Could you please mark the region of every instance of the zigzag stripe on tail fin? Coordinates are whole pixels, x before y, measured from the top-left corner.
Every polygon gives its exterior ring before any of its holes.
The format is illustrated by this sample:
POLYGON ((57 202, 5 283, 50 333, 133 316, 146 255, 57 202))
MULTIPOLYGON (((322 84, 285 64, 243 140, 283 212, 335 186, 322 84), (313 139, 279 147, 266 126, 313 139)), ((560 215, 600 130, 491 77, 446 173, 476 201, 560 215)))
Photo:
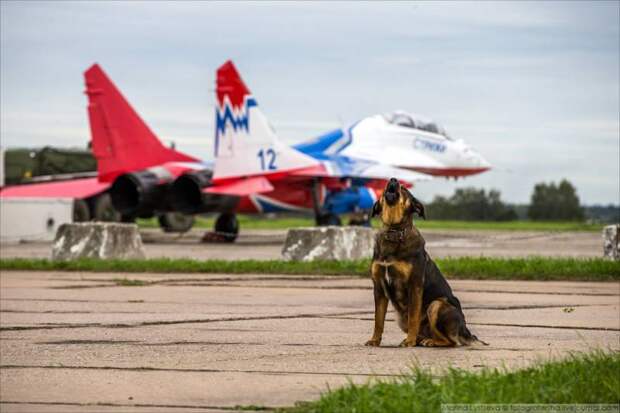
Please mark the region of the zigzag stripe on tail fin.
POLYGON ((216 92, 217 96, 216 119, 214 181, 232 179, 255 175, 264 175, 273 177, 285 175, 291 172, 320 165, 317 161, 281 142, 273 130, 231 61, 227 61, 217 71, 217 81, 216 92))

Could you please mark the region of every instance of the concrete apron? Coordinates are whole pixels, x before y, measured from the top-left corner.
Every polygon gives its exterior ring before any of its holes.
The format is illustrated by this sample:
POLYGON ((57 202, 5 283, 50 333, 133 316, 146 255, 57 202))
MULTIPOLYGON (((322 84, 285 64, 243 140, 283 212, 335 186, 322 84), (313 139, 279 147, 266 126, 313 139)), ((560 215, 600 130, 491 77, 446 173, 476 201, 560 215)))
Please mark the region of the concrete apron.
POLYGON ((597 348, 620 350, 620 283, 457 281, 450 282, 464 306, 470 329, 491 346, 445 349, 396 347, 403 337, 389 312, 382 348, 363 347, 372 332, 373 303, 369 280, 349 277, 299 277, 250 275, 40 273, 4 272, 0 276, 0 410, 5 411, 81 411, 87 406, 98 411, 201 411, 245 405, 284 406, 299 400, 315 399, 328 388, 346 384, 349 379, 360 384, 375 377, 390 378, 407 371, 415 363, 437 370, 449 365, 474 370, 487 366, 523 367, 541 359, 565 356, 569 351, 587 351, 597 348), (112 280, 125 277, 151 283, 142 287, 120 287, 112 280))

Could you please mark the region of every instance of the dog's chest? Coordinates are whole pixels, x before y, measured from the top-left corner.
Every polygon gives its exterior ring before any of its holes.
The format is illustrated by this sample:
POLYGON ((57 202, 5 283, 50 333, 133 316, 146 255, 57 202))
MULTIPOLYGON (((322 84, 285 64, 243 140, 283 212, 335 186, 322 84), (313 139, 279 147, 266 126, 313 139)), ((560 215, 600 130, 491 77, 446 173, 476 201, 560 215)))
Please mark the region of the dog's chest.
POLYGON ((387 296, 398 302, 406 302, 409 280, 413 268, 410 263, 402 261, 385 261, 377 263, 384 269, 383 279, 383 287, 385 290, 387 296))

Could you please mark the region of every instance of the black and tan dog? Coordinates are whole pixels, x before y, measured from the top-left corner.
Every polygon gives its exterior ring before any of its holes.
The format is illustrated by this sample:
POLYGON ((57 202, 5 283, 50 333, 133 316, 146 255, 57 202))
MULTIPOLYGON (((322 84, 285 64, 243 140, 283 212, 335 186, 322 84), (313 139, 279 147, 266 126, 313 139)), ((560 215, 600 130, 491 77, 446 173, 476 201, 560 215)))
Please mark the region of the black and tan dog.
POLYGON ((372 215, 379 216, 383 224, 382 230, 377 234, 371 267, 371 275, 374 286, 375 316, 374 332, 372 338, 365 344, 369 346, 380 346, 388 302, 391 301, 398 317, 399 326, 408 335, 399 346, 445 346, 468 345, 475 341, 482 342, 468 330, 459 300, 454 296, 450 287, 441 272, 425 250, 425 241, 413 223, 414 213, 425 219, 424 206, 403 186, 393 177, 388 183, 381 198, 374 205, 372 215))

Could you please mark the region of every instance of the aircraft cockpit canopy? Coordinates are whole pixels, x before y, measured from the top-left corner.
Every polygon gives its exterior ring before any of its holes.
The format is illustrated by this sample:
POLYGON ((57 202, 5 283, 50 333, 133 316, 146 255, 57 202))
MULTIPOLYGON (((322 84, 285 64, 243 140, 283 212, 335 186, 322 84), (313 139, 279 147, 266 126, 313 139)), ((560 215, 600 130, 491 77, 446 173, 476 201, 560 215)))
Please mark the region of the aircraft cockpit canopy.
POLYGON ((451 139, 444 128, 432 121, 416 115, 402 111, 397 111, 390 114, 384 115, 385 118, 389 123, 400 126, 407 127, 423 131, 441 135, 449 139, 451 139))

